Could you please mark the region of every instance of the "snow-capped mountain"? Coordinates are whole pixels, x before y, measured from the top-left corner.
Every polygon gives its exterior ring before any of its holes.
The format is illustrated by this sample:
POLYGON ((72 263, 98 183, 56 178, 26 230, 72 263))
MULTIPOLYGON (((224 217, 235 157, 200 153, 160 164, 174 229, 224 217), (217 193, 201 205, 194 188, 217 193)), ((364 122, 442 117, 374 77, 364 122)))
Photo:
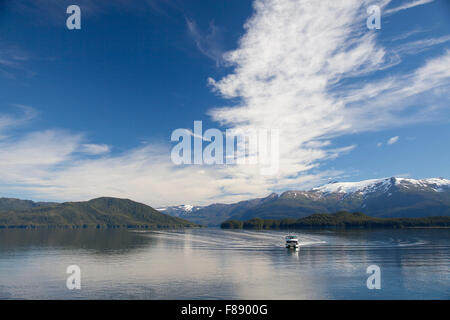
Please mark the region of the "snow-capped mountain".
POLYGON ((356 182, 333 182, 311 190, 312 192, 331 193, 344 193, 346 194, 357 193, 365 195, 376 192, 386 192, 394 186, 413 190, 411 189, 426 191, 442 192, 446 189, 450 188, 450 180, 442 178, 437 178, 423 179, 419 180, 406 178, 399 178, 391 177, 393 178, 375 179, 367 180, 356 182))
POLYGON ((274 193, 265 198, 253 199, 232 204, 214 204, 202 207, 180 206, 163 208, 158 210, 176 216, 180 216, 197 223, 212 225, 217 225, 228 219, 247 220, 256 217, 269 219, 288 218, 297 218, 316 213, 332 213, 340 210, 357 211, 373 216, 386 217, 419 217, 443 215, 450 215, 450 180, 442 178, 416 179, 391 177, 391 178, 374 179, 355 182, 334 182, 306 191, 299 191, 293 190, 284 192, 279 195, 274 193))
POLYGON ((183 217, 192 213, 202 208, 203 207, 197 206, 195 206, 187 204, 188 205, 171 206, 159 208, 157 208, 157 210, 163 213, 168 214, 172 216, 179 217, 183 217))

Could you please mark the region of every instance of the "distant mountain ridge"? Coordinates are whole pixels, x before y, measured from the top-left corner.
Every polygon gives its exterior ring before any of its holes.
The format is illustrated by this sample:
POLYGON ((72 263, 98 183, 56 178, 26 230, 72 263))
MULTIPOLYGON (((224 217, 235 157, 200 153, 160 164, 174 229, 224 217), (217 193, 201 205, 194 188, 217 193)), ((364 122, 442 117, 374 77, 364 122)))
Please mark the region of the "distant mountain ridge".
POLYGON ((13 227, 27 228, 28 227, 110 227, 115 228, 119 227, 134 228, 169 228, 192 227, 198 226, 196 224, 182 219, 164 214, 144 204, 127 199, 123 199, 107 197, 103 197, 81 202, 67 202, 58 204, 52 203, 45 205, 45 203, 37 203, 16 199, 10 199, 2 198, 0 202, 4 204, 0 212, 0 228, 13 227))
POLYGON ((198 210, 202 208, 203 207, 198 206, 186 205, 181 205, 177 206, 174 206, 158 208, 156 210, 172 216, 177 217, 189 216, 191 212, 195 212, 198 210))
POLYGON ((279 195, 274 193, 264 198, 253 199, 231 204, 214 204, 202 207, 188 206, 196 209, 188 212, 183 210, 183 206, 160 208, 169 214, 176 214, 194 222, 210 225, 217 225, 226 220, 233 219, 242 221, 254 218, 272 219, 289 218, 301 218, 316 213, 331 213, 343 210, 354 212, 358 211, 374 217, 409 217, 450 216, 450 180, 442 178, 418 179, 400 178, 393 177, 387 178, 366 180, 357 182, 333 182, 307 191, 293 190, 284 192, 279 195))
POLYGON ((181 205, 156 209, 127 199, 109 198, 105 197, 83 202, 68 202, 64 203, 38 202, 9 198, 0 198, 0 226, 75 226, 92 225, 106 227, 125 226, 148 227, 155 228, 177 226, 194 226, 198 224, 217 226, 227 220, 247 221, 253 218, 272 219, 292 218, 296 219, 318 213, 332 213, 340 211, 362 212, 372 217, 399 218, 412 217, 450 216, 450 180, 442 178, 421 179, 398 178, 397 177, 367 180, 356 182, 333 182, 307 191, 291 190, 279 194, 273 193, 266 197, 247 200, 229 204, 218 203, 205 206, 181 205))
POLYGON ((1 198, 0 199, 0 211, 19 210, 25 210, 40 207, 54 205, 58 204, 57 203, 51 202, 36 202, 29 200, 24 200, 13 198, 7 198, 3 197, 1 198))

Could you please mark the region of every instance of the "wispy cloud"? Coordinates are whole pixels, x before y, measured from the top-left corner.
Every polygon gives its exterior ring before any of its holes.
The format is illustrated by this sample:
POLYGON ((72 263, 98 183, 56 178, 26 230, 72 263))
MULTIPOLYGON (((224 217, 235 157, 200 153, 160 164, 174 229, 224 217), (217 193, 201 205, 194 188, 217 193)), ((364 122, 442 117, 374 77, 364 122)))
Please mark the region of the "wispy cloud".
POLYGON ((387 142, 388 145, 391 145, 396 143, 397 141, 398 143, 399 137, 400 136, 393 136, 395 137, 391 137, 387 142))
POLYGON ((221 44, 221 40, 220 29, 214 24, 214 20, 210 22, 209 28, 206 32, 202 32, 198 27, 195 21, 187 18, 186 21, 188 33, 195 43, 198 50, 203 54, 217 63, 215 64, 218 65, 223 62, 223 57, 224 51, 221 44))
POLYGON ((103 144, 83 144, 81 147, 81 152, 84 153, 91 155, 98 155, 108 153, 110 150, 110 146, 103 144))
POLYGON ((342 112, 349 121, 353 123, 352 128, 357 131, 364 130, 376 130, 389 127, 429 121, 439 121, 439 112, 444 112, 450 101, 450 96, 443 94, 450 88, 450 70, 444 66, 450 64, 450 51, 447 50, 444 54, 428 61, 422 66, 416 70, 394 76, 389 76, 384 79, 368 83, 360 87, 354 86, 347 88, 343 87, 339 94, 346 107, 342 112), (419 104, 423 105, 419 108, 410 108, 419 104), (360 107, 363 102, 365 107, 360 107))
POLYGON ((30 74, 30 71, 25 68, 25 64, 30 60, 30 55, 23 50, 16 46, 0 41, 0 74, 9 78, 15 78, 16 71, 21 73, 30 74))
POLYGON ((406 39, 414 35, 428 31, 430 30, 419 29, 415 29, 408 32, 394 36, 391 40, 393 41, 397 41, 406 39))
POLYGON ((418 0, 414 1, 408 2, 402 5, 385 11, 384 14, 391 14, 404 10, 412 8, 418 6, 430 3, 434 1, 435 0, 418 0))
POLYGON ((450 35, 440 37, 436 38, 431 38, 419 40, 403 44, 396 48, 394 48, 394 51, 401 55, 408 54, 416 54, 422 52, 431 48, 437 45, 443 44, 450 41, 450 35))
POLYGON ((37 112, 34 108, 24 105, 17 104, 13 106, 20 111, 19 115, 4 114, 0 114, 0 141, 2 138, 2 134, 7 130, 21 126, 27 123, 31 120, 37 116, 37 112))

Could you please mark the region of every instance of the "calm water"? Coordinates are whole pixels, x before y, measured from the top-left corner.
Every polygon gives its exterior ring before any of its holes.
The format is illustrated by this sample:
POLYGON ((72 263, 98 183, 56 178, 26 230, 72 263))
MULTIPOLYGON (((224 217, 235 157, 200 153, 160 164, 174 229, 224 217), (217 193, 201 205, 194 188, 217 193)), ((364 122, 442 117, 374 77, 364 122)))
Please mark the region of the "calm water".
POLYGON ((423 229, 409 230, 297 231, 303 247, 296 252, 283 249, 284 232, 270 231, 231 231, 216 229, 173 231, 141 232, 121 230, 90 230, 76 231, 56 230, 50 231, 0 230, 0 299, 236 299, 450 299, 450 230, 440 229, 427 230, 423 229), (81 267, 81 290, 67 290, 66 285, 66 267, 75 264, 81 267), (381 290, 368 290, 366 268, 374 263, 381 268, 381 290))

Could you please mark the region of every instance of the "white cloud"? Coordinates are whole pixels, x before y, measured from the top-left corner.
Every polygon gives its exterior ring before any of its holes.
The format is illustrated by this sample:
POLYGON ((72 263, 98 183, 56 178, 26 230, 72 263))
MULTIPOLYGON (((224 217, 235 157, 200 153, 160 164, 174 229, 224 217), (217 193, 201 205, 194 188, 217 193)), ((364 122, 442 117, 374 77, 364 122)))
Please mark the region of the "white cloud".
POLYGON ((2 42, 1 44, 0 53, 0 66, 11 67, 17 67, 21 62, 29 60, 29 56, 27 55, 21 50, 15 47, 6 44, 2 42))
POLYGON ((387 14, 391 14, 404 10, 412 8, 418 6, 430 3, 434 1, 435 0, 417 0, 415 1, 409 2, 402 5, 398 7, 393 8, 385 11, 384 13, 387 14))
POLYGON ((0 140, 5 137, 2 136, 5 131, 9 129, 21 126, 33 119, 37 114, 36 110, 28 106, 18 104, 13 106, 17 109, 21 111, 21 115, 16 115, 0 114, 0 140))
POLYGON ((389 76, 378 81, 370 82, 360 87, 354 86, 343 88, 337 93, 346 107, 344 111, 346 118, 352 123, 355 130, 376 130, 394 126, 398 126, 415 123, 440 120, 438 115, 446 109, 450 101, 450 97, 444 93, 450 89, 450 69, 446 67, 450 64, 450 51, 448 50, 442 55, 429 60, 421 67, 408 73, 389 76), (420 104, 420 108, 410 108, 420 104), (360 107, 363 102, 364 106, 360 107))
POLYGON ((187 28, 189 36, 193 39, 196 45, 198 50, 203 54, 209 58, 215 61, 217 65, 221 64, 223 61, 223 57, 224 51, 221 46, 221 40, 220 29, 215 25, 213 21, 210 22, 209 29, 208 33, 203 33, 198 27, 196 22, 191 19, 186 19, 187 28))
POLYGON ((110 146, 104 144, 98 145, 100 144, 83 144, 81 147, 81 152, 91 155, 97 155, 107 153, 110 151, 110 146))
POLYGON ((406 39, 414 35, 428 31, 430 31, 422 28, 418 28, 405 33, 394 36, 391 40, 392 41, 397 41, 406 39))
POLYGON ((388 145, 391 145, 396 143, 397 141, 398 143, 399 137, 400 136, 393 136, 395 137, 391 137, 387 142, 388 145))
POLYGON ((8 43, 6 43, 0 39, 0 74, 8 78, 14 79, 17 73, 23 74, 28 76, 34 74, 29 68, 25 67, 25 63, 30 60, 30 55, 26 53, 22 49, 8 43))
POLYGON ((438 38, 434 38, 424 39, 416 41, 403 44, 394 50, 399 54, 416 54, 424 51, 429 49, 434 46, 441 44, 443 44, 449 41, 450 41, 450 35, 446 35, 448 36, 443 36, 438 38))

